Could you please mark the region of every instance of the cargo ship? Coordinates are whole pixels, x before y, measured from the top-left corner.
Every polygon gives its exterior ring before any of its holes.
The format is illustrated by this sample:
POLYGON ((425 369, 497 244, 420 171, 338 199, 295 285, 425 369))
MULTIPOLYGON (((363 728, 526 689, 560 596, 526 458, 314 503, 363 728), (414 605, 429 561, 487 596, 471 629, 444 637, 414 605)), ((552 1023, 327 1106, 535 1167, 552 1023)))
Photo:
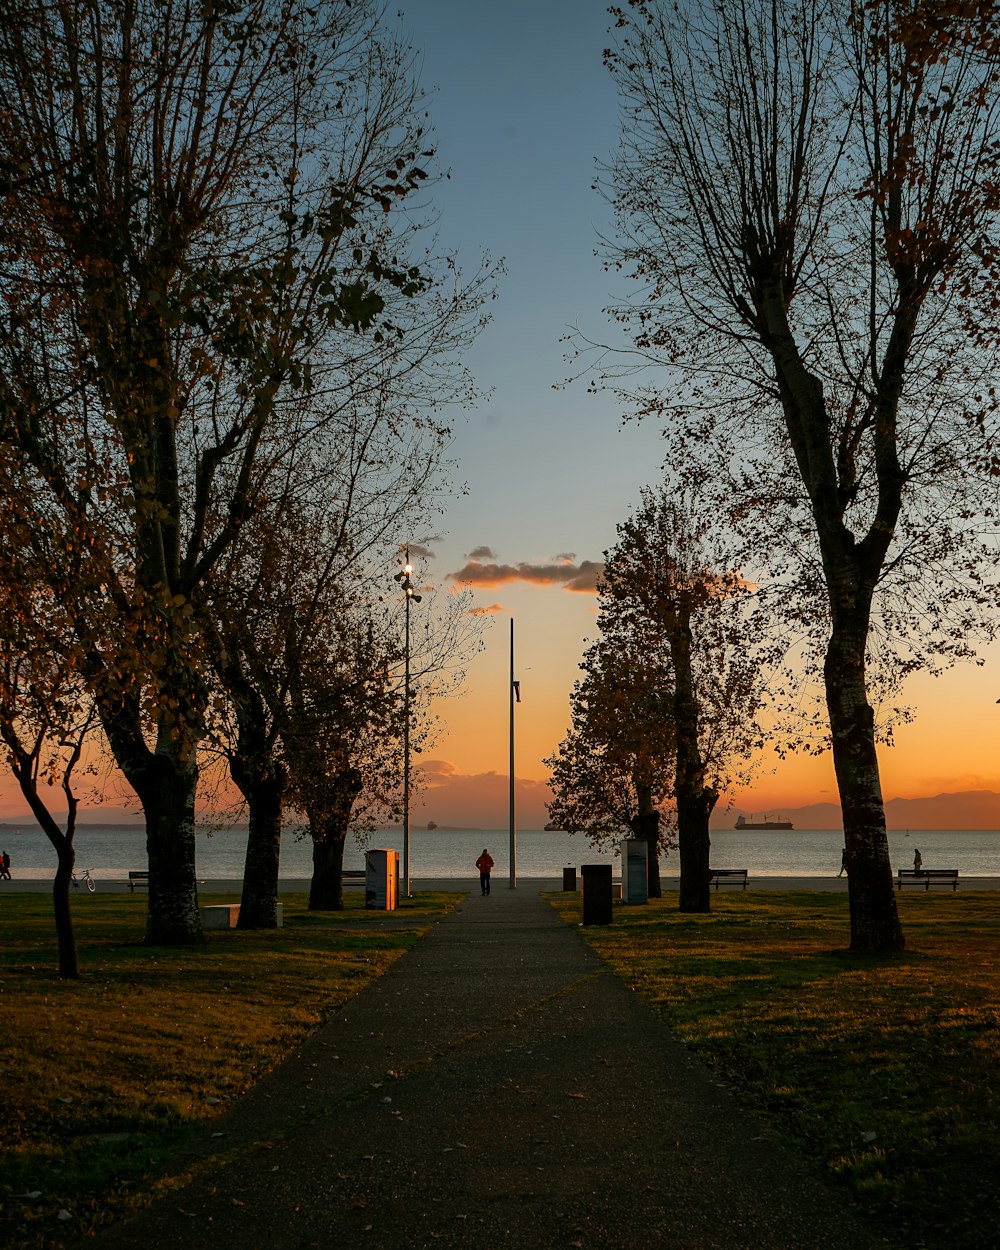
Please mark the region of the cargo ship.
POLYGON ((792 821, 769 818, 766 813, 762 821, 747 820, 743 815, 738 816, 734 828, 738 830, 792 830, 794 827, 792 821))

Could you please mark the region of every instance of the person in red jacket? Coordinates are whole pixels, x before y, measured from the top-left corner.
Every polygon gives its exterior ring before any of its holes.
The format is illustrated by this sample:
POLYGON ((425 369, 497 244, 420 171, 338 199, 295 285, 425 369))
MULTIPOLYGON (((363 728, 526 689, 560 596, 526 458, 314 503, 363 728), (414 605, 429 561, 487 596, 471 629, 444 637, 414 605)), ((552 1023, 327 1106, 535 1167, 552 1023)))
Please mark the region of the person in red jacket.
POLYGON ((489 895, 490 891, 490 876, 491 870, 494 865, 494 861, 490 855, 487 848, 484 847, 482 854, 476 861, 476 866, 480 873, 480 883, 483 896, 489 895))

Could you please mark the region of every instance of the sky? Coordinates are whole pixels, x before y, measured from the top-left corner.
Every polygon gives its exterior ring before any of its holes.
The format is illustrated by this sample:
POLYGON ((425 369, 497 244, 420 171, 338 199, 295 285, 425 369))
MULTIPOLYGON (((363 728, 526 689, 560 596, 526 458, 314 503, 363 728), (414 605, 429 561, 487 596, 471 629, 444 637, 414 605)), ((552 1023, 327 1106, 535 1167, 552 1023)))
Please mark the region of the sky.
MULTIPOLYGON (((606 274, 595 254, 599 234, 613 228, 607 206, 592 188, 599 158, 611 156, 618 131, 617 101, 601 52, 609 41, 605 0, 403 0, 400 21, 418 50, 440 157, 451 177, 434 190, 442 243, 457 251, 465 273, 474 273, 484 253, 506 261, 492 320, 465 360, 489 398, 455 420, 456 480, 468 488, 450 504, 433 538, 427 575, 443 585, 471 563, 499 566, 493 583, 475 587, 475 604, 488 612, 483 651, 470 663, 462 695, 437 702, 443 732, 430 752, 419 760, 428 788, 413 804, 413 822, 494 828, 507 822, 509 623, 515 621, 516 674, 523 694, 515 718, 518 824, 528 829, 545 823, 545 757, 553 754, 568 725, 570 693, 586 642, 596 634, 593 571, 644 486, 655 482, 663 452, 656 425, 623 424, 624 412, 611 394, 588 394, 585 382, 559 387, 572 370, 565 336, 575 327, 594 340, 611 334, 603 310, 622 279, 606 274)), ((936 680, 917 676, 906 691, 917 716, 880 755, 885 798, 999 788, 1000 652, 987 653, 984 668, 965 667, 936 680)), ((735 811, 775 813, 837 798, 832 763, 826 755, 766 764, 750 790, 725 797, 735 811)), ((9 786, 0 787, 0 819, 23 809, 9 786)), ((428 536, 414 533, 399 540, 419 542, 428 536)))
MULTIPOLYGON (((483 250, 507 262, 493 321, 467 359, 479 382, 493 396, 459 423, 454 446, 468 493, 447 510, 432 567, 436 577, 464 568, 471 554, 487 548, 496 564, 533 574, 547 566, 600 561, 644 485, 655 482, 663 451, 655 425, 621 424, 624 414, 613 395, 589 395, 584 382, 554 389, 572 370, 564 337, 573 326, 594 339, 611 334, 603 311, 622 279, 606 273, 594 254, 599 234, 613 228, 606 204, 592 189, 598 160, 612 154, 619 126, 614 85, 601 60, 610 25, 604 0, 510 0, 502 5, 453 0, 408 0, 403 21, 423 55, 422 81, 434 94, 430 105, 442 161, 452 175, 437 197, 443 238, 456 246, 470 270, 483 250)), ((415 820, 503 827, 507 817, 509 620, 515 620, 515 664, 523 699, 515 714, 518 822, 532 828, 544 819, 545 758, 555 750, 568 725, 570 693, 586 641, 595 634, 596 598, 566 582, 516 579, 475 588, 478 606, 493 609, 484 652, 471 664, 462 697, 438 703, 445 730, 424 766, 432 785, 415 805, 415 820)), ((906 689, 917 719, 897 732, 894 747, 881 750, 885 798, 1000 788, 999 652, 987 652, 984 668, 964 667, 937 679, 917 676, 906 689)), ((837 798, 829 754, 766 765, 749 791, 728 796, 736 811, 776 811, 837 798)))

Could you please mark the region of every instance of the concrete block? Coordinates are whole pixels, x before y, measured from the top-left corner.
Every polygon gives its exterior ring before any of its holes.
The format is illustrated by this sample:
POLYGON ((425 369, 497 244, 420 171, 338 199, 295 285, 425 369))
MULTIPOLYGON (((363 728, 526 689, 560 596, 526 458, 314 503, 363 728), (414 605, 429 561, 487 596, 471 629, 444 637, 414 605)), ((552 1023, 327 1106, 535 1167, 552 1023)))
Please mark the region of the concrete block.
MULTIPOLYGON (((237 927, 240 908, 239 904, 204 906, 200 908, 202 924, 204 929, 228 929, 237 927)), ((277 927, 283 927, 283 905, 279 902, 276 906, 277 927)))
POLYGON ((234 928, 238 920, 240 904, 230 904, 228 905, 218 905, 204 906, 200 908, 202 925, 206 930, 217 929, 227 929, 234 928))

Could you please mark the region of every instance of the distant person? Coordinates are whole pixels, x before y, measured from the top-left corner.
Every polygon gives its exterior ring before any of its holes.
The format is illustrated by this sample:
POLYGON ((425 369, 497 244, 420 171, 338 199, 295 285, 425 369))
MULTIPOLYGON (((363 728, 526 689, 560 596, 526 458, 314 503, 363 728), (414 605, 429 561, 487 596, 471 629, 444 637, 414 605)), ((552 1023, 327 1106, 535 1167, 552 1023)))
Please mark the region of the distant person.
POLYGON ((476 867, 480 873, 480 880, 482 895, 486 896, 490 894, 490 875, 494 862, 488 851, 484 846, 483 852, 476 861, 476 867))
POLYGON ((838 873, 838 877, 844 874, 847 868, 847 852, 845 846, 842 851, 842 857, 840 869, 838 873))
POLYGON ((10 865, 10 856, 5 850, 0 857, 0 878, 8 880, 11 880, 10 865))
POLYGON ((914 870, 919 873, 922 869, 922 857, 919 849, 915 848, 913 862, 914 870))

